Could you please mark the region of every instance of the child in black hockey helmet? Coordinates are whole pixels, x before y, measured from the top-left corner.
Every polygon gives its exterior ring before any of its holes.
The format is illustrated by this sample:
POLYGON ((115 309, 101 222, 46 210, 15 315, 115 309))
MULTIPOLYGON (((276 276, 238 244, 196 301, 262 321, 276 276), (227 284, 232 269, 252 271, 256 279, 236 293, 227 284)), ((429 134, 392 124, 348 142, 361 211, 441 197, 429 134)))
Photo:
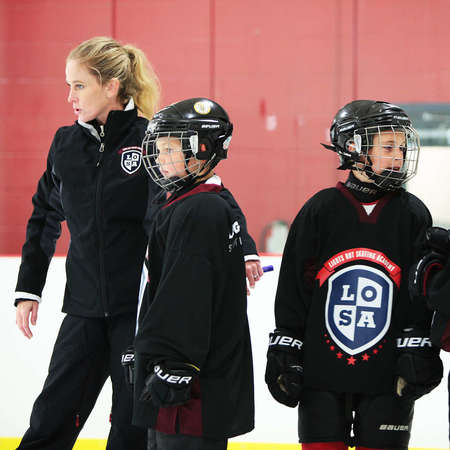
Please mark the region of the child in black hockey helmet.
POLYGON ((341 163, 340 169, 350 169, 347 181, 317 193, 303 206, 292 225, 284 251, 275 302, 276 329, 270 336, 266 374, 266 382, 272 395, 278 401, 292 407, 299 405, 299 437, 303 450, 342 450, 354 445, 359 449, 407 449, 410 436, 414 401, 438 385, 442 376, 442 365, 436 348, 432 347, 429 338, 431 315, 423 301, 409 298, 407 277, 410 266, 419 258, 425 230, 431 225, 431 217, 425 205, 416 197, 403 189, 402 184, 416 174, 419 150, 419 138, 405 112, 397 106, 382 101, 361 100, 351 102, 337 112, 330 131, 332 145, 324 146, 338 153, 341 163))
POLYGON ((161 450, 226 450, 228 438, 248 432, 253 428, 254 416, 252 358, 246 310, 246 294, 245 273, 239 217, 230 205, 230 196, 213 170, 219 161, 226 158, 233 127, 226 112, 219 104, 205 98, 195 98, 176 103, 160 111, 150 122, 143 144, 143 162, 152 179, 167 191, 168 195, 162 195, 154 212, 149 244, 149 280, 148 294, 141 306, 135 343, 136 353, 136 374, 134 420, 136 425, 150 428, 150 448, 161 450))

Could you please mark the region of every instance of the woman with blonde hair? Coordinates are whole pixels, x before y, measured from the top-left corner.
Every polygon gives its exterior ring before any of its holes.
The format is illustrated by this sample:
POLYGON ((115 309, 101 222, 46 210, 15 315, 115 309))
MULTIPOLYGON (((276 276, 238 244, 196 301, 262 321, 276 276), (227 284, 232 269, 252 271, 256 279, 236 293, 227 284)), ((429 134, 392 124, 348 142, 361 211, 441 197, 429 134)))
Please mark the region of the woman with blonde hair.
POLYGON ((39 182, 33 200, 33 212, 28 222, 15 296, 17 326, 27 338, 31 338, 30 322, 35 325, 47 272, 61 230, 60 222, 66 219, 71 237, 66 266, 67 280, 62 310, 66 314, 57 337, 44 387, 33 407, 29 427, 20 444, 19 449, 71 449, 91 411, 106 379, 110 376, 113 388, 111 423, 107 449, 146 449, 146 432, 131 425, 132 397, 121 368, 121 354, 134 338, 138 297, 147 239, 143 223, 148 204, 158 189, 155 184, 149 182, 141 162, 140 146, 150 117, 156 110, 159 98, 159 82, 143 52, 132 45, 123 45, 108 37, 95 37, 80 44, 68 54, 66 65, 66 81, 69 89, 68 100, 78 118, 73 125, 59 128, 54 137, 48 156, 46 169, 39 182))

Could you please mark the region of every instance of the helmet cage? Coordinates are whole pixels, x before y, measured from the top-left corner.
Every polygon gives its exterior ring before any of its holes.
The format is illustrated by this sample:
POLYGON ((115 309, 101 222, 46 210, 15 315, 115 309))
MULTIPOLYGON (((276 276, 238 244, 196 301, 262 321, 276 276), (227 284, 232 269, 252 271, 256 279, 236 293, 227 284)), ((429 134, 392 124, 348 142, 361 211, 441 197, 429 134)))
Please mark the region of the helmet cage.
POLYGON ((147 131, 142 144, 142 159, 145 168, 154 182, 162 188, 171 192, 176 191, 189 184, 201 175, 206 174, 211 168, 216 157, 213 153, 208 161, 204 164, 200 162, 205 158, 198 158, 199 153, 199 139, 197 131, 167 131, 155 132, 147 131), (160 150, 157 144, 162 139, 166 139, 165 146, 164 158, 160 158, 160 150), (175 139, 180 145, 175 146, 170 142, 175 139), (195 163, 189 163, 192 159, 195 163))
POLYGON ((386 190, 395 190, 416 175, 417 170, 420 146, 419 136, 415 129, 410 126, 396 125, 381 125, 357 129, 353 132, 353 137, 345 142, 345 149, 337 150, 342 159, 341 151, 350 163, 348 167, 364 173, 379 187, 386 190), (374 142, 377 135, 378 139, 374 147, 374 142))

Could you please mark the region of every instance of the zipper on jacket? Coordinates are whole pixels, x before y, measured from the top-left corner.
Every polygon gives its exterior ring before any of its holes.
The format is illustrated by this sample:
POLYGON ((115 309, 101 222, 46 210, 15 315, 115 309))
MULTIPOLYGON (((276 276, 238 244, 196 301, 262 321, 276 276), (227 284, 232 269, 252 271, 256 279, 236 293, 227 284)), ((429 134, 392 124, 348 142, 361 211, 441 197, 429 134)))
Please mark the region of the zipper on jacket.
POLYGON ((100 125, 100 132, 99 137, 100 135, 101 142, 99 150, 99 158, 97 162, 97 167, 99 167, 101 163, 104 151, 104 144, 103 139, 105 135, 104 130, 104 125, 100 125))
MULTIPOLYGON (((100 289, 100 297, 102 301, 104 314, 105 318, 109 316, 106 289, 104 259, 104 245, 102 225, 102 213, 101 209, 102 203, 102 181, 103 177, 102 174, 103 170, 99 170, 98 174, 96 190, 96 218, 99 247, 99 261, 100 281, 99 285, 100 289)), ((96 166, 101 169, 101 162, 104 152, 104 144, 103 139, 105 136, 104 129, 104 125, 100 125, 100 140, 101 142, 99 150, 99 158, 96 166)))

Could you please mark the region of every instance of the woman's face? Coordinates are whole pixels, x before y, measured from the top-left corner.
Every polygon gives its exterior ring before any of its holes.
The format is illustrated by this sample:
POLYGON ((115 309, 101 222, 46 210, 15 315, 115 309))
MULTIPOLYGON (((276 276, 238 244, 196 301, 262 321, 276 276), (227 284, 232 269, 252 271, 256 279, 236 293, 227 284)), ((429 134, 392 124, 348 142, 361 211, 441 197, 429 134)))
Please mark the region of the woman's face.
POLYGON ((76 60, 69 60, 66 65, 66 81, 69 88, 68 102, 72 105, 74 112, 82 122, 87 122, 96 119, 99 123, 104 124, 110 111, 114 109, 124 109, 118 100, 115 85, 118 84, 117 80, 112 80, 102 85, 99 83, 98 78, 89 72, 85 65, 81 64, 76 60))

